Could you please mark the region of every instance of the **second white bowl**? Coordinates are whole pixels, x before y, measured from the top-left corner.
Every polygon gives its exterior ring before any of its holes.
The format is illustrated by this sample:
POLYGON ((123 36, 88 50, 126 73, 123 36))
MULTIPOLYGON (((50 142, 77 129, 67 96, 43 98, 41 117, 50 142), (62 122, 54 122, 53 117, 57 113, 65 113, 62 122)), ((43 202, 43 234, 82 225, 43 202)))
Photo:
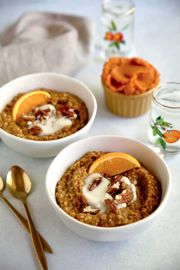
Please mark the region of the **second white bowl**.
POLYGON ((99 241, 118 241, 124 239, 130 238, 148 228, 151 223, 159 217, 167 201, 170 189, 170 174, 167 166, 163 160, 157 154, 144 144, 136 140, 115 136, 106 135, 100 136, 90 137, 71 144, 61 151, 54 159, 48 170, 46 178, 46 188, 49 200, 55 211, 59 217, 71 230, 88 239, 99 241), (161 200, 160 204, 156 210, 147 217, 139 221, 126 225, 115 227, 99 227, 86 224, 79 221, 73 218, 69 215, 57 205, 55 197, 55 190, 57 183, 69 166, 73 164, 77 160, 84 154, 89 151, 95 151, 95 150, 99 151, 120 152, 125 152, 131 154, 144 164, 145 167, 157 177, 160 183, 162 191, 161 200))

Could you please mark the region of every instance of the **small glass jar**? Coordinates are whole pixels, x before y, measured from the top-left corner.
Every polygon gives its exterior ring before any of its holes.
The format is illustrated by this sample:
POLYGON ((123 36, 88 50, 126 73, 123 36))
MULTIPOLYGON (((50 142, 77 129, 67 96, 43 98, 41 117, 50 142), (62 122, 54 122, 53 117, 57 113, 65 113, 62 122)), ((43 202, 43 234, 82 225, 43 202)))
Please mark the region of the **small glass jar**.
POLYGON ((161 86, 154 92, 153 97, 153 101, 150 116, 148 132, 148 139, 150 143, 164 151, 164 152, 171 153, 180 152, 180 83, 172 82, 168 82, 161 86))
POLYGON ((131 51, 133 46, 134 36, 134 16, 135 8, 134 3, 130 0, 103 0, 102 4, 101 33, 102 31, 101 38, 101 48, 105 58, 116 56, 127 56, 131 51))

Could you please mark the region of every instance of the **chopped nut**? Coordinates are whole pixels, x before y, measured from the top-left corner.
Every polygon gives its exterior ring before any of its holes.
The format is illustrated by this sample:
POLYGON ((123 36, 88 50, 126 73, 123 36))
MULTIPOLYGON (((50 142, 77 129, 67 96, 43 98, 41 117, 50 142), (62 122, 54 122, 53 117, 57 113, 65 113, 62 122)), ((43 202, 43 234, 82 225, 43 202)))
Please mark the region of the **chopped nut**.
POLYGON ((114 178, 116 179, 113 179, 111 183, 109 185, 107 192, 108 193, 113 196, 116 194, 121 192, 120 188, 120 184, 119 180, 118 182, 119 178, 114 178))
POLYGON ((69 106, 66 105, 68 104, 60 103, 58 102, 56 106, 57 113, 58 112, 59 112, 63 115, 69 118, 76 118, 77 116, 77 115, 74 110, 74 109, 69 107, 69 106))
POLYGON ((118 182, 116 183, 115 183, 111 186, 114 188, 119 189, 120 187, 120 183, 118 182))
POLYGON ((75 114, 73 111, 68 110, 65 114, 66 116, 70 118, 74 118, 75 114))
POLYGON ((43 116, 43 114, 44 114, 42 110, 38 109, 39 110, 35 111, 35 118, 37 118, 43 116))
POLYGON ((119 182, 120 183, 122 177, 119 175, 114 175, 116 176, 112 176, 111 179, 111 186, 112 186, 117 183, 119 182))
POLYGON ((114 204, 114 200, 106 199, 105 202, 108 207, 112 212, 116 213, 117 211, 117 207, 115 203, 114 204))
POLYGON ((126 204, 130 203, 133 199, 133 193, 131 189, 129 188, 126 189, 121 192, 123 193, 121 193, 117 195, 116 195, 115 199, 114 203, 115 201, 115 204, 119 204, 126 203, 126 204))
POLYGON ((111 195, 112 196, 113 196, 118 192, 119 194, 120 190, 120 189, 112 186, 111 184, 108 188, 107 193, 111 195))
POLYGON ((42 129, 38 126, 31 126, 33 127, 29 128, 29 133, 32 135, 39 135, 42 131, 42 129))
POLYGON ((113 179, 113 183, 119 182, 120 181, 122 177, 119 175, 115 175, 114 177, 113 175, 112 181, 113 179))
POLYGON ((89 185, 88 190, 91 191, 95 189, 102 181, 102 177, 99 177, 97 178, 89 185))
POLYGON ((46 120, 47 119, 49 114, 51 111, 48 107, 47 109, 42 110, 40 109, 36 110, 34 116, 35 114, 35 119, 38 120, 43 121, 41 120, 46 120))
POLYGON ((65 104, 57 104, 56 107, 57 111, 62 111, 60 112, 64 115, 66 115, 66 114, 69 109, 69 107, 65 104))

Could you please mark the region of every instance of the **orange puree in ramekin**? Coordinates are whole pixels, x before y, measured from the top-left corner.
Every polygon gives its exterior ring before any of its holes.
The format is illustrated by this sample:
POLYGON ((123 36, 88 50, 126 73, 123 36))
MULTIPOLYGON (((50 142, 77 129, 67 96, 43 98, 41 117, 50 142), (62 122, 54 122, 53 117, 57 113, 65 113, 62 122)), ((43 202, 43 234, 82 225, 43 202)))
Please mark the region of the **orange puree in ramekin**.
POLYGON ((118 92, 127 95, 135 95, 144 93, 150 90, 158 85, 160 80, 160 77, 158 72, 151 64, 144 60, 139 58, 119 58, 115 57, 108 60, 104 65, 102 76, 102 81, 105 86, 110 90, 114 92, 118 92))

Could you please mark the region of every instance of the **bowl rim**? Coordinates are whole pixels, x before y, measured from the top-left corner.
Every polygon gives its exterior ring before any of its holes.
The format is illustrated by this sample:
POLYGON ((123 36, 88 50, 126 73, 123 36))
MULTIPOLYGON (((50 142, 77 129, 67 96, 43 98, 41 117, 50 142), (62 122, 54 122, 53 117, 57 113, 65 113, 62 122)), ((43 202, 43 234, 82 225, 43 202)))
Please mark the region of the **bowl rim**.
MULTIPOLYGON (((108 232, 112 231, 112 232, 120 230, 125 230, 145 224, 149 221, 154 219, 163 209, 168 200, 171 189, 171 176, 170 171, 166 163, 161 156, 160 156, 149 147, 149 146, 142 142, 136 139, 118 136, 119 135, 97 135, 95 136, 91 136, 87 138, 74 142, 70 144, 61 150, 55 157, 52 161, 46 173, 46 178, 45 182, 46 192, 49 200, 51 204, 56 211, 57 212, 59 212, 71 221, 87 229, 97 230, 103 232, 108 232), (113 227, 106 227, 93 225, 85 223, 82 222, 74 218, 67 213, 57 204, 55 200, 53 200, 50 194, 48 186, 48 181, 51 169, 56 161, 60 158, 61 153, 65 151, 73 145, 79 144, 82 142, 88 141, 90 139, 100 139, 103 138, 117 138, 123 140, 134 142, 144 147, 157 157, 159 160, 163 165, 166 170, 168 178, 167 185, 163 199, 162 197, 160 203, 158 206, 151 214, 144 218, 129 224, 122 225, 113 227)), ((61 217, 60 215, 61 220, 63 221, 61 217)))
MULTIPOLYGON (((63 74, 51 72, 41 72, 39 73, 33 73, 18 77, 1 86, 0 89, 1 91, 1 88, 8 87, 8 85, 17 81, 31 77, 46 76, 50 76, 54 77, 55 76, 63 78, 76 82, 85 88, 86 90, 89 94, 92 99, 93 106, 92 113, 92 114, 85 126, 76 132, 69 135, 65 137, 60 138, 55 140, 37 141, 29 139, 19 137, 9 133, 1 128, 0 129, 0 134, 2 133, 3 135, 8 137, 11 139, 21 142, 31 143, 35 145, 43 145, 48 143, 49 145, 58 143, 56 142, 61 142, 63 143, 74 138, 82 133, 90 126, 91 126, 95 118, 97 111, 97 103, 96 99, 94 95, 88 86, 79 80, 77 79, 63 74)), ((86 108, 87 106, 85 102, 86 108)))

